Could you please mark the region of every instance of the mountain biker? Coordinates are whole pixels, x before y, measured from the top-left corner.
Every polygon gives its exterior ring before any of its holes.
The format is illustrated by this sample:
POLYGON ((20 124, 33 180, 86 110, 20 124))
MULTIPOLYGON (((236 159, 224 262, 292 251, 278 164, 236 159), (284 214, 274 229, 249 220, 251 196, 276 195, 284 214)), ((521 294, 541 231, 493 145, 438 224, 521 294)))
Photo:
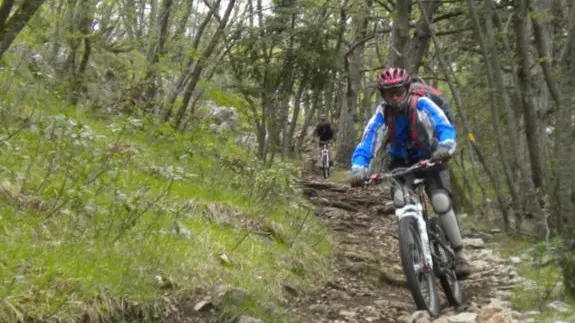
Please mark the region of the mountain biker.
MULTIPOLYGON (((327 120, 327 116, 324 114, 320 114, 318 123, 314 131, 314 135, 319 138, 319 143, 320 149, 323 144, 329 144, 334 138, 334 131, 333 127, 329 121, 327 120)), ((330 166, 333 166, 333 162, 331 156, 331 152, 328 150, 330 166)))
MULTIPOLYGON (((449 240, 455 253, 456 273, 458 279, 466 279, 470 273, 469 265, 464 256, 462 239, 457 219, 452 206, 452 194, 450 180, 446 162, 454 153, 456 146, 456 139, 455 128, 448 119, 442 109, 427 96, 415 97, 416 101, 410 101, 412 95, 409 90, 413 80, 404 69, 391 67, 385 69, 378 75, 377 84, 383 99, 376 109, 375 113, 366 126, 361 140, 352 154, 352 183, 359 184, 368 175, 370 162, 381 143, 381 137, 378 130, 387 130, 388 135, 386 149, 391 161, 389 165, 390 170, 399 167, 407 167, 425 159, 444 162, 437 167, 422 173, 426 180, 426 190, 434 210, 439 216, 439 221, 449 240), (409 118, 409 109, 414 109, 413 118, 409 118), (387 121, 394 124, 386 124, 385 116, 390 116, 387 121), (390 138, 391 128, 393 128, 393 138, 390 138)), ((400 207, 404 205, 402 190, 396 189, 396 185, 392 185, 391 192, 395 207, 400 207)), ((399 182, 406 181, 404 176, 399 182)))

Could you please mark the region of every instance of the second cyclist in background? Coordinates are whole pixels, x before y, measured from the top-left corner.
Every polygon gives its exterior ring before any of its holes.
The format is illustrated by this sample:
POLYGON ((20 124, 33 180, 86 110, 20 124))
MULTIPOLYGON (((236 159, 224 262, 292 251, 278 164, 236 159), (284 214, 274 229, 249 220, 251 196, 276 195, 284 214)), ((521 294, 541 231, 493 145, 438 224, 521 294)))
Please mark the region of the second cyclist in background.
MULTIPOLYGON (((334 140, 334 131, 333 127, 329 121, 327 120, 327 116, 324 114, 320 114, 318 123, 314 131, 314 135, 318 138, 319 142, 319 146, 321 150, 322 145, 326 144, 329 148, 329 144, 334 140)), ((329 152, 330 167, 332 167, 334 163, 333 162, 331 153, 331 149, 328 148, 329 152)))

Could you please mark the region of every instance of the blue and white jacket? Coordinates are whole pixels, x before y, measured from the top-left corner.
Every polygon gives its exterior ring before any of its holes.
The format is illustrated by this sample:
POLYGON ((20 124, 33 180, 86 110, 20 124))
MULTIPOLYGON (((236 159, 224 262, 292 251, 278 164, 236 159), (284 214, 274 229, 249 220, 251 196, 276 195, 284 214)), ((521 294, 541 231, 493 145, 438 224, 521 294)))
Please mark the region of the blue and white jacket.
MULTIPOLYGON (((429 150, 424 150, 416 147, 410 136, 408 125, 408 113, 399 113, 394 116, 394 128, 395 134, 394 139, 387 148, 387 152, 391 158, 396 158, 403 159, 409 162, 413 162, 430 157, 431 152, 439 149, 443 149, 453 154, 456 148, 456 135, 455 128, 442 110, 432 100, 427 97, 419 97, 417 104, 417 136, 424 138, 425 143, 429 146, 429 150), (414 147, 408 151, 407 147, 414 147)), ((375 113, 369 121, 364 130, 361 141, 356 147, 352 155, 352 167, 368 167, 375 153, 380 148, 383 138, 387 131, 384 114, 385 101, 382 101, 377 107, 375 113)))

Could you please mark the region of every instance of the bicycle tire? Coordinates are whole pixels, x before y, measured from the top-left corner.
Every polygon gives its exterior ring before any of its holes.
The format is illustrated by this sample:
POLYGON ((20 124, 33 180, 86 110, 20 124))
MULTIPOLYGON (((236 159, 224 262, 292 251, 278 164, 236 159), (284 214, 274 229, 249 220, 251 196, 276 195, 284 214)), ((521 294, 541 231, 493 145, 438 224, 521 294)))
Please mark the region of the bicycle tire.
POLYGON ((330 173, 329 164, 328 156, 326 155, 324 155, 322 160, 323 170, 323 176, 325 179, 329 178, 330 173))
POLYGON ((421 241, 416 219, 412 217, 404 217, 399 222, 399 245, 401 261, 408 288, 410 291, 416 305, 419 310, 425 310, 433 317, 437 317, 440 312, 440 301, 434 273, 432 272, 423 275, 427 276, 429 304, 426 300, 421 290, 417 272, 414 267, 414 254, 413 256, 414 247, 419 249, 419 254, 423 256, 421 241))
MULTIPOLYGON (((455 273, 455 268, 453 265, 454 260, 452 255, 442 252, 443 248, 436 238, 431 238, 432 242, 432 246, 436 255, 442 258, 435 260, 434 266, 440 266, 442 267, 438 276, 442 289, 450 305, 456 307, 460 306, 463 302, 463 292, 461 284, 457 279, 455 273)), ((430 219, 430 226, 437 236, 442 242, 447 243, 447 238, 436 218, 430 219)))

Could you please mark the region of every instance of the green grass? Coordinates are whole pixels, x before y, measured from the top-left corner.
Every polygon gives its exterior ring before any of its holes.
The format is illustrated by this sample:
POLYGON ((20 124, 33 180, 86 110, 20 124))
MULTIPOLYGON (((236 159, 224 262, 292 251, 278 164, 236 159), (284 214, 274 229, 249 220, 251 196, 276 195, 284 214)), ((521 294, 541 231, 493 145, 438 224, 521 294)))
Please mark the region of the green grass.
POLYGON ((66 322, 78 321, 83 317, 115 319, 131 314, 142 322, 154 321, 166 315, 166 307, 200 291, 207 294, 216 285, 230 285, 246 291, 247 296, 239 302, 228 302, 224 308, 231 314, 246 313, 270 322, 286 322, 290 317, 282 308, 282 284, 286 283, 304 290, 312 288, 328 278, 331 241, 327 231, 313 216, 309 205, 302 200, 294 179, 299 172, 288 163, 266 168, 234 144, 231 137, 215 137, 201 124, 187 134, 175 133, 168 125, 155 125, 150 120, 122 117, 96 118, 87 110, 69 108, 54 94, 20 80, 11 80, 3 74, 0 87, 16 81, 21 82, 1 100, 0 165, 1 263, 0 322, 16 322, 24 319, 66 322), (222 262, 220 256, 225 255, 230 262, 222 262))
POLYGON ((331 171, 329 181, 337 183, 344 184, 348 181, 350 177, 349 173, 349 169, 338 167, 336 167, 331 169, 331 171))

